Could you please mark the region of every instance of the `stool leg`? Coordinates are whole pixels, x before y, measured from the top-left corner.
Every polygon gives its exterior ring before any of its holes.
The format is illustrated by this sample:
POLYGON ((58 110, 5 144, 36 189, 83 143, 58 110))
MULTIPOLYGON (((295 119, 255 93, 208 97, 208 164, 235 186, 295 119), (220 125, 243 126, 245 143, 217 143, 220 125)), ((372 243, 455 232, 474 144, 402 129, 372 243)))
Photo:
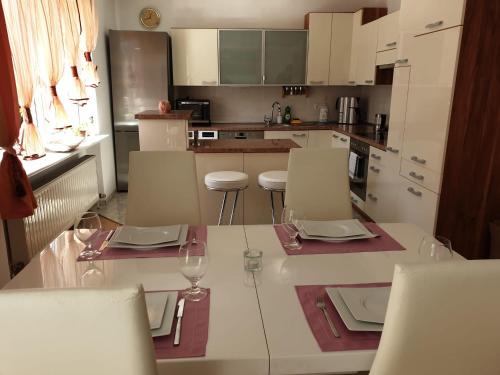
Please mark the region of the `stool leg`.
POLYGON ((274 203, 273 192, 271 189, 270 194, 271 204, 272 216, 272 220, 273 226, 275 223, 275 210, 274 203))
POLYGON ((282 206, 283 209, 285 207, 284 196, 284 192, 282 190, 281 194, 282 206))
POLYGON ((235 196, 233 203, 232 210, 231 212, 229 225, 232 225, 234 212, 236 206, 239 193, 239 190, 237 190, 235 196))
POLYGON ((226 202, 227 194, 227 192, 224 192, 223 200, 222 203, 219 216, 218 225, 219 226, 221 225, 223 214, 226 202))

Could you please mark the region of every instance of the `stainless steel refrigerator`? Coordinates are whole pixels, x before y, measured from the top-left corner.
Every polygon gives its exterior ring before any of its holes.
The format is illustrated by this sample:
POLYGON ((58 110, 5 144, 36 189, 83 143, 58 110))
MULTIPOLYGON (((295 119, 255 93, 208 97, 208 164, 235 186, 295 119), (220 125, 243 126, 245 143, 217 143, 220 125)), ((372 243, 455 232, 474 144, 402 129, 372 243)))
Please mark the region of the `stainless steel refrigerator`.
POLYGON ((114 142, 116 169, 117 190, 125 192, 128 188, 128 172, 129 152, 139 150, 139 144, 138 121, 134 118, 136 113, 151 109, 157 109, 159 100, 168 99, 172 102, 172 73, 170 39, 168 34, 164 32, 134 31, 125 31, 109 30, 109 54, 113 115, 114 142))

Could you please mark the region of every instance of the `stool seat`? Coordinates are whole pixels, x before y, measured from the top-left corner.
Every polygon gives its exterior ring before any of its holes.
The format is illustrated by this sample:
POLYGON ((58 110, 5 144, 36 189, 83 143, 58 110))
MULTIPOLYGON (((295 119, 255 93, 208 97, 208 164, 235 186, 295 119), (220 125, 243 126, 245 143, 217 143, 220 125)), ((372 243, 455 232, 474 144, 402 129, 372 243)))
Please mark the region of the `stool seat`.
POLYGON ((261 187, 267 190, 282 191, 286 189, 287 176, 288 172, 286 171, 268 171, 261 173, 258 177, 258 182, 261 187))
POLYGON ((218 171, 216 172, 212 172, 205 175, 205 184, 207 188, 212 190, 229 191, 240 190, 245 189, 248 185, 248 176, 246 173, 235 171, 218 171))

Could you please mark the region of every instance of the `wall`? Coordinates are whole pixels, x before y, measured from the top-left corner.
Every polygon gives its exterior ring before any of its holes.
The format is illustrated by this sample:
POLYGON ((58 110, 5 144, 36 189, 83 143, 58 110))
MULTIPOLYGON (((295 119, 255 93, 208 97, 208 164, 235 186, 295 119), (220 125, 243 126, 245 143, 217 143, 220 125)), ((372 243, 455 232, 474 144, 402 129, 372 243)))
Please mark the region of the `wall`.
POLYGON ((4 225, 2 220, 0 220, 0 290, 10 279, 10 274, 6 242, 4 234, 4 225))
POLYGON ((377 113, 390 114, 390 103, 391 99, 392 85, 378 85, 376 86, 362 86, 360 95, 361 99, 361 107, 363 110, 361 114, 362 119, 370 123, 375 123, 375 114, 377 113))

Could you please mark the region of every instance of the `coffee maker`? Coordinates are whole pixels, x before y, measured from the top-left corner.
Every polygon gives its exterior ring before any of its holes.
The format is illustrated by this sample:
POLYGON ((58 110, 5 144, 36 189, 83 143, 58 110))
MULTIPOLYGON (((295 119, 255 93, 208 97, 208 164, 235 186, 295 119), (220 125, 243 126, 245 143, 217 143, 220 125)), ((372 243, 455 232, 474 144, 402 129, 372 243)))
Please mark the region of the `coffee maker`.
POLYGON ((336 108, 339 114, 338 121, 341 124, 357 124, 359 117, 359 105, 360 99, 357 97, 338 97, 336 103, 336 108))

